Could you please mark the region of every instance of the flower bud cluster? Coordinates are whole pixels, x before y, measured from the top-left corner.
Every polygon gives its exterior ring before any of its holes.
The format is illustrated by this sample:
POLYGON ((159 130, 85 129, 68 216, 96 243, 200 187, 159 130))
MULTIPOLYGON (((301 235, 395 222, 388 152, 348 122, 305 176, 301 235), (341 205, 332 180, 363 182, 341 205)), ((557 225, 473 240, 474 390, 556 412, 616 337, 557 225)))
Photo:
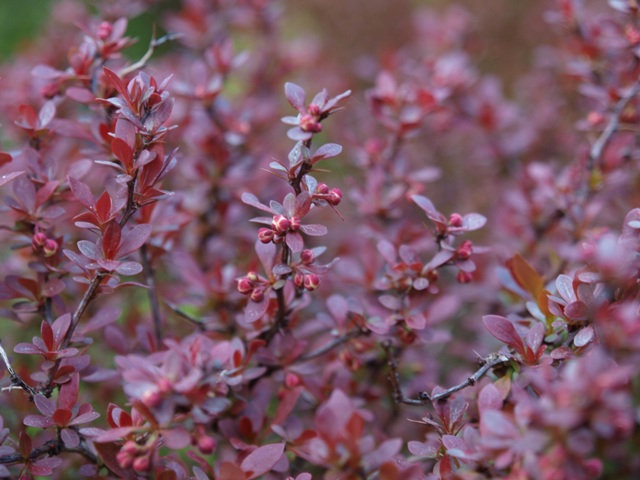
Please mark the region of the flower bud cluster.
POLYGON ((132 440, 128 440, 124 444, 116 456, 117 461, 120 466, 125 469, 132 469, 136 472, 140 473, 144 473, 149 471, 151 467, 151 454, 153 449, 148 447, 147 445, 142 445, 132 440))
POLYGON ((336 206, 340 204, 343 196, 342 190, 336 187, 331 189, 324 183, 317 184, 316 190, 313 196, 314 199, 325 200, 328 204, 332 206, 336 206))
POLYGON ((301 225, 301 221, 299 217, 295 216, 288 218, 284 215, 280 214, 273 215, 271 227, 263 227, 258 230, 258 237, 261 242, 265 244, 270 243, 280 244, 283 243, 288 232, 294 232, 298 231, 301 225))
POLYGON ((40 232, 36 232, 32 238, 32 248, 35 253, 41 254, 45 257, 48 258, 52 257, 58 253, 59 249, 59 245, 57 241, 51 238, 48 238, 45 233, 40 232))
POLYGON ((293 265, 292 266, 294 271, 293 278, 294 285, 299 289, 303 288, 308 291, 314 291, 320 286, 320 278, 318 274, 311 270, 316 259, 316 256, 313 250, 305 249, 300 254, 300 261, 293 265))
POLYGON ((249 271, 246 276, 237 279, 237 289, 241 294, 249 296, 252 301, 257 302, 261 302, 264 298, 265 293, 269 284, 268 280, 260 276, 255 271, 249 271))

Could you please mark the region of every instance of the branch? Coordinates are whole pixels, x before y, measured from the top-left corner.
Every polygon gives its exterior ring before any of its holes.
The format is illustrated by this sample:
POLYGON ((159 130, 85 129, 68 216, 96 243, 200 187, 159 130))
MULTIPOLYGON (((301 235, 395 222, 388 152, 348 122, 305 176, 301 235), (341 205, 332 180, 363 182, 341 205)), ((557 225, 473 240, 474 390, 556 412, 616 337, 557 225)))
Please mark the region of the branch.
POLYGON ((388 363, 390 369, 389 380, 392 386, 394 399, 395 403, 403 403, 411 405, 424 405, 448 399, 453 394, 467 387, 474 385, 494 367, 510 362, 510 358, 503 354, 493 353, 482 359, 482 366, 473 374, 464 381, 456 385, 433 396, 425 392, 419 392, 417 399, 407 397, 402 393, 397 366, 397 361, 392 351, 391 343, 388 341, 382 345, 387 355, 388 363))
POLYGON ((624 110, 632 99, 640 92, 640 78, 638 78, 624 96, 616 104, 611 115, 609 122, 590 150, 587 165, 587 170, 589 174, 585 186, 583 195, 589 192, 589 178, 599 160, 600 161, 606 147, 614 134, 618 128, 624 110))
POLYGON ((151 266, 147 245, 143 244, 140 250, 141 259, 145 278, 148 287, 148 293, 151 309, 156 341, 159 347, 162 341, 162 334, 160 310, 159 306, 158 295, 155 282, 155 277, 154 272, 151 266))
POLYGON ((11 380, 13 385, 20 388, 28 393, 30 401, 32 401, 36 394, 36 391, 21 378, 15 371, 12 367, 9 360, 5 350, 0 343, 0 354, 8 372, 9 372, 11 380))
POLYGON ((148 48, 144 55, 136 62, 124 68, 117 73, 122 78, 135 71, 144 67, 153 54, 156 48, 169 41, 171 41, 181 37, 182 35, 178 33, 168 33, 158 39, 155 38, 155 28, 148 48))
POLYGON ((369 333, 369 331, 361 328, 357 328, 348 332, 344 335, 333 340, 322 347, 316 350, 303 355, 296 360, 296 362, 303 362, 311 360, 320 357, 341 345, 348 342, 350 340, 369 333))

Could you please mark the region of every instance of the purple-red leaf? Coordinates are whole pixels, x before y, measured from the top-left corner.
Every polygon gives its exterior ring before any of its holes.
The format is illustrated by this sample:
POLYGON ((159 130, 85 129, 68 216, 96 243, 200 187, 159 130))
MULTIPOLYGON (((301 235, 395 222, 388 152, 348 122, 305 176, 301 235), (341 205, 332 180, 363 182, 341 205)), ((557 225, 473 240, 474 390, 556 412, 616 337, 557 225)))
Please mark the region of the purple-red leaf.
POLYGON ((247 474, 249 479, 254 479, 266 473, 273 468, 283 454, 285 445, 282 442, 277 444, 270 444, 259 447, 248 455, 241 463, 240 468, 247 474))
POLYGON ((494 337, 513 348, 520 353, 524 353, 524 347, 523 342, 512 323, 503 317, 495 315, 485 315, 483 318, 483 322, 485 326, 494 337))

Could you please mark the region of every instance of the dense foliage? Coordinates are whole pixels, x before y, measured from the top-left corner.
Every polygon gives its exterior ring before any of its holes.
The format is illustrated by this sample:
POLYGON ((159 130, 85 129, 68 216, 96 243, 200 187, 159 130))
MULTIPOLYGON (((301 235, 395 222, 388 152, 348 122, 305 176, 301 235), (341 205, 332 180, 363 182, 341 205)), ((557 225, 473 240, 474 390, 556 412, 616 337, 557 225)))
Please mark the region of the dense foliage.
POLYGON ((548 2, 546 15, 530 21, 549 25, 528 71, 515 80, 509 96, 497 78, 480 72, 474 56, 483 32, 459 6, 437 12, 415 8, 411 38, 395 50, 340 62, 304 32, 283 23, 283 4, 269 0, 183 0, 166 6, 155 0, 103 0, 88 7, 78 0, 55 1, 49 20, 34 42, 0 70, 2 230, 0 428, 0 477, 207 479, 355 480, 636 478, 639 474, 640 362, 640 10, 634 0, 548 2), (150 8, 160 19, 146 54, 137 60, 127 57, 129 21, 150 8))

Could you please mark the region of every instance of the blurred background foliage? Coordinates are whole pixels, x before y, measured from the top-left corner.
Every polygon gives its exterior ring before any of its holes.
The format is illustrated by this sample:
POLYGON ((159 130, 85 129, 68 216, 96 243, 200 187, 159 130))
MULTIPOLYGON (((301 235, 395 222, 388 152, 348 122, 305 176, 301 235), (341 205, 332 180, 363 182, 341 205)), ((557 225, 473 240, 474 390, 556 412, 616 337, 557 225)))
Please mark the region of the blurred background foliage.
MULTIPOLYGON (((285 0, 285 12, 287 18, 284 24, 291 35, 310 34, 317 37, 338 62, 348 62, 362 54, 381 55, 403 44, 412 27, 412 16, 417 7, 426 6, 443 8, 456 3, 471 11, 477 22, 478 48, 476 60, 484 71, 498 72, 507 82, 527 69, 531 62, 534 44, 540 44, 543 9, 549 4, 535 0, 484 0, 480 2, 470 0, 285 0)), ((30 43, 30 39, 36 37, 48 18, 51 4, 62 0, 1 0, 0 5, 0 61, 9 61, 30 43)), ((164 10, 174 8, 176 0, 158 1, 157 6, 133 20, 130 24, 128 33, 140 41, 127 52, 133 59, 139 57, 146 49, 153 25, 158 24, 164 10)))

